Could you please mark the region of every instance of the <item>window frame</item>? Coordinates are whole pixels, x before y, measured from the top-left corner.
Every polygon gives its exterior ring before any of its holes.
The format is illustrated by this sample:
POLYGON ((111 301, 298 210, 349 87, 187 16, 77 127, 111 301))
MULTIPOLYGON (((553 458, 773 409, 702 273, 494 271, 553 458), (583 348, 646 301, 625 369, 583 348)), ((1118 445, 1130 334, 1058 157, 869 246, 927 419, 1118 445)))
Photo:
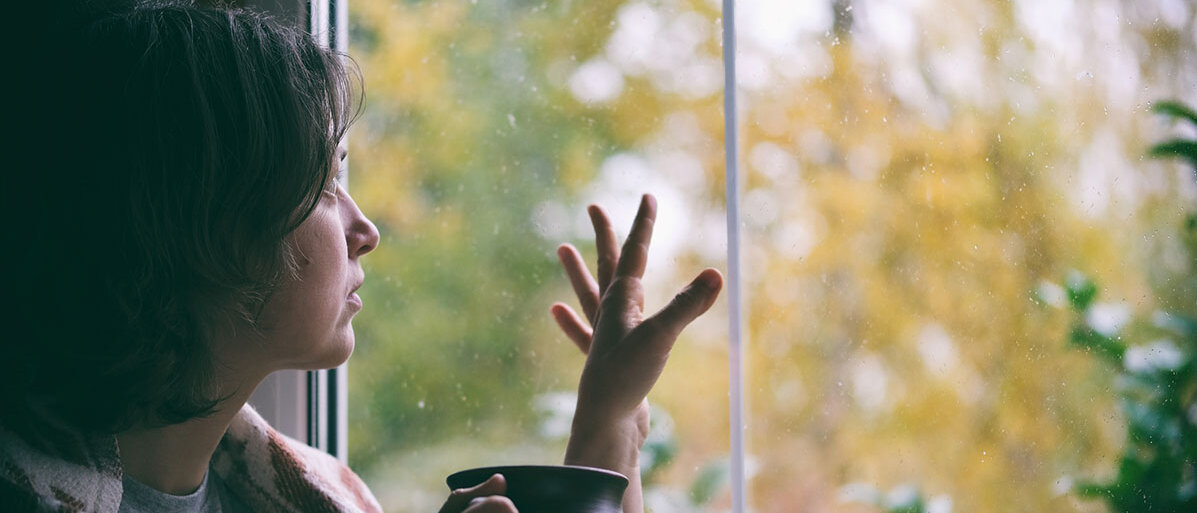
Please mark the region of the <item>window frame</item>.
MULTIPOLYGON (((285 370, 272 373, 255 390, 249 402, 277 431, 330 454, 343 463, 347 463, 348 449, 348 365, 344 364, 332 369, 313 371, 285 370)), ((245 0, 240 6, 270 14, 282 23, 309 31, 319 43, 342 53, 348 50, 348 11, 347 0, 245 0)), ((347 185, 347 176, 342 178, 342 185, 347 185)))

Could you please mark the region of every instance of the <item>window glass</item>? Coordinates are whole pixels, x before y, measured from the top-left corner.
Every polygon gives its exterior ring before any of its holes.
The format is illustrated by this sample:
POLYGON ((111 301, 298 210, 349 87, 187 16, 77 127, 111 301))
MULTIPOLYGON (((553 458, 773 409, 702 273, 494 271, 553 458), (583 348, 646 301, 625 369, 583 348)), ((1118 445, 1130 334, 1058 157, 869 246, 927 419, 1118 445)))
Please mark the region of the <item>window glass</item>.
MULTIPOLYGON (((922 496, 935 511, 1101 511, 1071 490, 1076 481, 1114 476, 1126 433, 1113 367, 1068 338, 1076 321, 1131 347, 1184 347, 1152 323, 1164 311, 1194 316, 1193 235, 1183 233, 1197 194, 1191 169, 1145 156, 1150 144, 1194 132, 1150 113, 1151 103, 1167 98, 1197 103, 1195 9, 1180 1, 744 0, 737 2, 743 227, 749 505, 756 511, 876 511, 868 503, 922 496), (1082 276, 1098 285, 1098 296, 1082 316, 1067 305, 1082 276)), ((558 242, 572 242, 594 261, 585 204, 601 202, 625 231, 640 193, 654 192, 661 206, 648 272, 648 309, 655 310, 703 266, 726 266, 720 6, 716 0, 486 1, 351 0, 350 51, 362 69, 367 97, 363 116, 351 133, 352 193, 383 234, 381 247, 367 258, 355 357, 350 361, 349 459, 390 511, 434 511, 446 494, 443 476, 461 468, 508 463, 560 463, 581 357, 550 319, 548 305, 573 297, 554 257, 558 242)), ((647 502, 656 511, 727 511, 728 437, 727 308, 723 299, 680 339, 653 399, 655 426, 646 450, 647 502)))
MULTIPOLYGON (((648 309, 655 311, 705 266, 722 266, 725 252, 723 225, 722 78, 716 4, 705 0, 636 2, 448 1, 409 2, 354 0, 350 3, 350 50, 363 72, 367 100, 363 116, 350 135, 351 193, 381 229, 381 247, 364 260, 368 277, 361 293, 366 308, 356 317, 357 347, 350 363, 349 459, 390 511, 434 511, 445 497, 444 475, 468 467, 515 463, 561 464, 582 357, 548 315, 554 300, 576 304, 555 256, 558 243, 574 242, 593 264, 593 235, 584 208, 594 201, 607 208, 621 233, 626 233, 641 193, 656 193, 660 207, 646 283, 648 309)), ((656 462, 649 483, 669 483, 682 500, 699 476, 718 476, 727 456, 726 314, 714 313, 683 336, 660 386, 654 391, 656 430, 647 455, 656 462)))
POLYGON ((747 333, 747 433, 750 505, 761 512, 857 510, 883 492, 892 506, 919 494, 938 511, 1101 511, 1099 502, 1080 499, 1070 486, 1085 479, 1112 480, 1127 431, 1117 402, 1116 368, 1068 340, 1075 316, 1066 306, 1066 280, 1086 276, 1100 288, 1087 322, 1098 331, 1131 346, 1176 336, 1150 325, 1154 311, 1194 313, 1193 254, 1183 250, 1184 217, 1194 210, 1194 172, 1178 163, 1144 158, 1150 145, 1172 135, 1174 125, 1147 110, 1152 101, 1195 98, 1193 8, 1184 2, 913 0, 833 1, 743 0, 737 29, 743 145, 747 333))

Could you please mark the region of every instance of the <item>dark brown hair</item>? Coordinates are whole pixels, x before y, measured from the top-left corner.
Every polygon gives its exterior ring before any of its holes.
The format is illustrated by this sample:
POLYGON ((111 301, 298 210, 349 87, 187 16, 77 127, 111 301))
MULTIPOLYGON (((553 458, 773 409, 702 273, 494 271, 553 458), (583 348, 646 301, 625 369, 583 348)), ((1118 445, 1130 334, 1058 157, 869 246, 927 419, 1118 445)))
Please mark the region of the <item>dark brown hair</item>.
POLYGON ((45 104, 29 128, 42 131, 41 152, 22 173, 19 214, 24 232, 10 269, 21 269, 10 292, 20 306, 4 313, 16 336, 0 345, 0 407, 8 417, 31 408, 48 412, 89 431, 114 432, 139 422, 174 423, 210 413, 216 402, 210 382, 212 364, 207 334, 218 322, 253 322, 272 289, 296 270, 287 236, 309 215, 333 175, 338 143, 357 111, 343 57, 317 44, 311 37, 251 12, 164 4, 147 4, 85 17, 56 33, 41 99, 45 104))

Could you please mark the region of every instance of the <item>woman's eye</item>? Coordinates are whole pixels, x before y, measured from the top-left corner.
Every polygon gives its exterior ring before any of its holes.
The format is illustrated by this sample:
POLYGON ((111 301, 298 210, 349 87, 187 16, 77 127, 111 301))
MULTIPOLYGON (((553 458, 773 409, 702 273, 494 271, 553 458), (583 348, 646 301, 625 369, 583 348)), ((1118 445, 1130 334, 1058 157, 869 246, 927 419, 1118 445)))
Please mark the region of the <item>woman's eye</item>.
POLYGON ((335 194, 338 189, 340 181, 345 177, 343 172, 339 173, 331 180, 326 184, 324 191, 331 194, 335 194))
POLYGON ((347 153, 341 153, 338 159, 337 166, 337 173, 333 179, 329 181, 325 188, 325 192, 335 194, 340 183, 345 177, 347 169, 347 153))

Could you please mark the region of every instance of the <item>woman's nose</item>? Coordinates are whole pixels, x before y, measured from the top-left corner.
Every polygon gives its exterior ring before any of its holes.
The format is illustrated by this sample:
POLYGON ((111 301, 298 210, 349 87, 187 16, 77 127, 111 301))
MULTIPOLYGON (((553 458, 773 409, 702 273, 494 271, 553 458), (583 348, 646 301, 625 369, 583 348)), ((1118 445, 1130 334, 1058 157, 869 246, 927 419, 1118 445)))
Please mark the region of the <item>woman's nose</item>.
POLYGON ((350 257, 356 258, 366 254, 375 249, 380 242, 380 235, 375 225, 361 211, 346 191, 345 194, 346 204, 350 221, 346 233, 350 257))

